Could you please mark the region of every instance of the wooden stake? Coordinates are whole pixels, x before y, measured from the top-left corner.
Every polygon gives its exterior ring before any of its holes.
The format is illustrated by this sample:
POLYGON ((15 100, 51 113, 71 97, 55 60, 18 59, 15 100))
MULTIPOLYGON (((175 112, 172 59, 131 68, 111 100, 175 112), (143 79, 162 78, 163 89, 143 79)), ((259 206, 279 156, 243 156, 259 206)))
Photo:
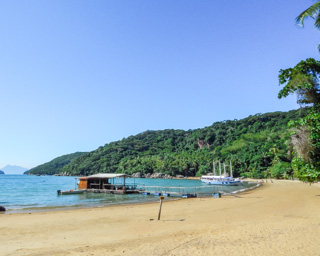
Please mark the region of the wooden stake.
POLYGON ((164 198, 164 196, 159 196, 160 200, 160 206, 158 216, 158 220, 160 220, 161 211, 162 205, 162 201, 164 198))

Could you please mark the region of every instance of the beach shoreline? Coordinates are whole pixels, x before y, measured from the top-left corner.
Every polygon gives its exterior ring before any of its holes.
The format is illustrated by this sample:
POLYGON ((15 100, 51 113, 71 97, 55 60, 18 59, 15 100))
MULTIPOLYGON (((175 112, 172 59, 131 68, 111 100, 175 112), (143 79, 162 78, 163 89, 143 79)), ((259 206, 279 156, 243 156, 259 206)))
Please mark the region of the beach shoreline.
POLYGON ((105 207, 29 213, 0 214, 1 241, 0 248, 2 255, 136 255, 211 255, 217 253, 223 255, 318 255, 320 248, 318 241, 320 233, 320 184, 309 185, 296 181, 273 180, 256 189, 244 192, 236 196, 225 196, 219 199, 211 198, 197 198, 163 202, 161 220, 157 221, 159 203, 116 205, 105 207))
MULTIPOLYGON (((102 193, 94 193, 90 192, 83 195, 57 195, 54 189, 46 189, 45 193, 32 194, 27 197, 23 197, 23 191, 19 191, 15 194, 11 194, 3 206, 8 210, 4 214, 27 213, 66 210, 92 208, 123 204, 141 204, 145 202, 149 202, 153 203, 158 201, 158 196, 152 195, 131 194, 127 195, 110 195, 102 193), (11 202, 11 206, 8 202, 11 202)), ((173 188, 181 187, 190 190, 188 191, 182 190, 181 193, 190 193, 188 194, 196 193, 198 197, 211 197, 213 193, 219 192, 224 193, 238 193, 249 189, 247 182, 245 182, 238 186, 226 187, 207 185, 205 186, 197 184, 193 191, 189 185, 182 183, 180 179, 177 186, 159 186, 160 189, 164 189, 165 191, 169 191, 173 188)), ((178 200, 181 196, 175 194, 173 189, 173 193, 169 192, 170 196, 165 196, 167 200, 178 200)), ((32 182, 29 186, 29 190, 32 191, 32 182)), ((161 181, 168 181, 164 179, 155 179, 161 181)), ((189 181, 186 178, 185 181, 189 181)))

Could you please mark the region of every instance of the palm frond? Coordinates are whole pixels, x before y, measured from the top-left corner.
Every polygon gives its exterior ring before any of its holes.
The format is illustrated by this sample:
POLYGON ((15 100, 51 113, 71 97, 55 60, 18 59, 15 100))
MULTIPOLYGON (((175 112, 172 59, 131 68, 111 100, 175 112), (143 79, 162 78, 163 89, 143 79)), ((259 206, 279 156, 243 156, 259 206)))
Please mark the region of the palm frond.
POLYGON ((320 29, 320 15, 319 13, 315 19, 315 21, 314 26, 318 29, 320 29))
POLYGON ((296 23, 302 26, 304 25, 304 19, 308 17, 317 18, 315 17, 319 15, 320 7, 320 1, 317 1, 317 2, 301 13, 296 19, 296 23))

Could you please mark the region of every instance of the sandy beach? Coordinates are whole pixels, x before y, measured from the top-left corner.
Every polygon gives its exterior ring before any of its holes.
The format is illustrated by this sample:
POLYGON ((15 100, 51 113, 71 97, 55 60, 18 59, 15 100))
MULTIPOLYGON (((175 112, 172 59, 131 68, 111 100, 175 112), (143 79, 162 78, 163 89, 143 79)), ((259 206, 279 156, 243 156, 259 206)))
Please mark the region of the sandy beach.
POLYGON ((0 214, 0 255, 7 255, 123 255, 297 255, 320 255, 320 184, 309 185, 296 181, 276 181, 264 183, 262 187, 234 196, 226 196, 218 199, 212 198, 204 198, 186 199, 175 201, 163 201, 161 220, 157 221, 159 204, 126 205, 89 209, 13 214, 0 214))

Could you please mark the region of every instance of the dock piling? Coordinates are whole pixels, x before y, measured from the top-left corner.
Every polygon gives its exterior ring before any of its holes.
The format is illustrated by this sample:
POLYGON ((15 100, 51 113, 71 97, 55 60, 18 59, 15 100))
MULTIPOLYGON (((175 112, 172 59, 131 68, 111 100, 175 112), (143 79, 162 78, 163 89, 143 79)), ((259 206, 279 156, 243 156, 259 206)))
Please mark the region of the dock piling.
POLYGON ((160 204, 158 216, 158 220, 160 220, 161 212, 162 205, 162 201, 164 198, 164 196, 159 196, 160 202, 160 204))

